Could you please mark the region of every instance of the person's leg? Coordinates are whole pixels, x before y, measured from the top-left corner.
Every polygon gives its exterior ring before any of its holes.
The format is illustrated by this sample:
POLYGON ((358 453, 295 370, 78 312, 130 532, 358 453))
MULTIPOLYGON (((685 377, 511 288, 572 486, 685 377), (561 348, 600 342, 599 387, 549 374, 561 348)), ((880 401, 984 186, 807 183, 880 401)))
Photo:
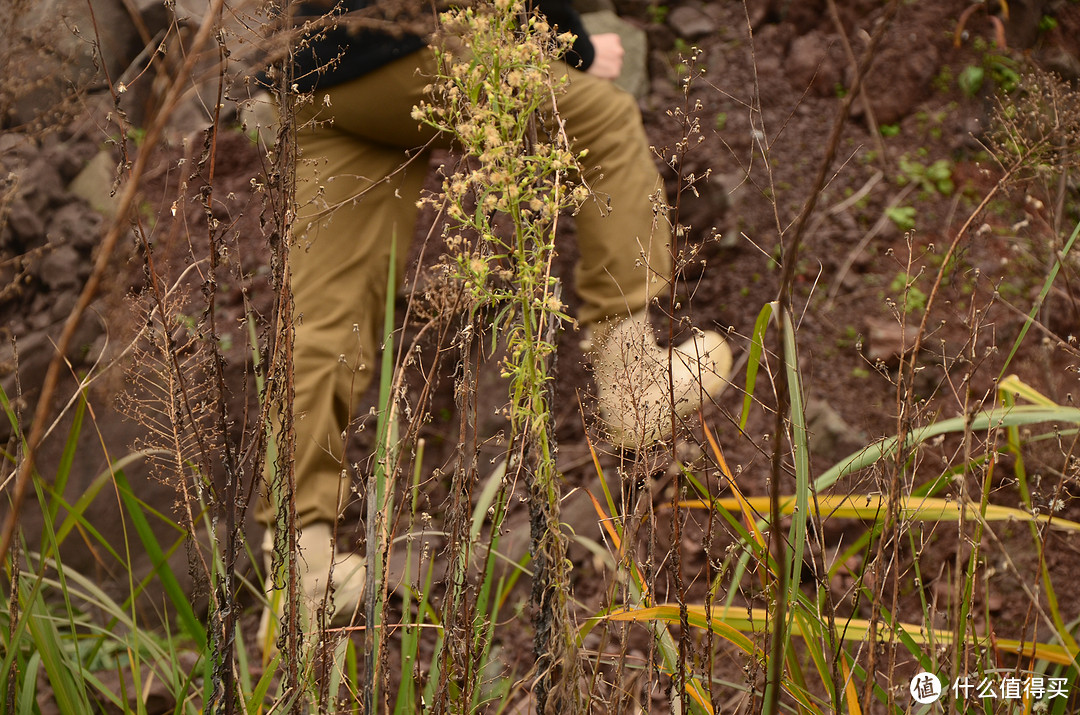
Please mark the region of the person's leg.
MULTIPOLYGON (((345 437, 355 404, 370 383, 379 348, 392 242, 396 240, 397 275, 399 283, 415 222, 417 200, 426 170, 424 156, 402 171, 403 151, 371 144, 324 130, 301 140, 302 154, 298 168, 296 238, 289 257, 293 306, 293 362, 295 395, 292 407, 295 438, 296 510, 300 523, 337 520, 347 491, 343 454, 345 437)), ((276 515, 265 502, 258 515, 264 523, 270 524, 276 515)))
MULTIPOLYGON (((336 521, 349 496, 350 479, 344 455, 346 439, 359 398, 370 383, 380 344, 392 244, 396 243, 396 278, 399 282, 415 222, 416 204, 426 167, 425 157, 400 173, 403 151, 322 130, 299 140, 302 153, 298 170, 296 237, 289 254, 293 308, 293 459, 299 576, 307 619, 303 628, 311 632, 328 592, 327 585, 333 573, 334 612, 338 620, 348 617, 363 594, 366 560, 348 549, 335 549, 336 521)), ((264 548, 270 565, 280 505, 273 504, 273 494, 282 489, 278 473, 285 450, 279 448, 277 464, 268 462, 264 471, 268 493, 257 514, 268 527, 264 548)), ((272 618, 282 612, 283 594, 267 584, 271 606, 264 611, 259 637, 268 654, 272 649, 272 618)), ((280 442, 282 423, 278 414, 273 422, 273 432, 280 442)))
POLYGON ((297 192, 301 207, 297 217, 298 239, 290 255, 294 318, 294 404, 296 507, 300 522, 335 521, 344 505, 339 497, 348 494, 343 453, 346 431, 355 415, 353 409, 371 381, 381 347, 385 305, 392 245, 396 244, 395 285, 400 284, 416 219, 416 204, 427 167, 426 155, 399 173, 403 158, 402 150, 321 134, 302 142, 305 163, 318 151, 318 164, 300 173, 315 171, 332 180, 309 184, 297 192))
POLYGON ((569 74, 569 82, 556 101, 559 116, 576 151, 589 150, 582 162, 583 176, 596 196, 582 207, 576 216, 580 260, 575 273, 576 291, 583 302, 577 318, 587 324, 641 310, 667 286, 671 274, 670 225, 661 205, 665 200, 662 180, 654 163, 635 98, 610 82, 569 68, 560 62, 554 68, 569 74))
MULTIPOLYGON (((416 53, 359 79, 315 93, 312 103, 298 112, 297 214, 290 258, 294 340, 293 352, 296 507, 300 522, 336 521, 348 492, 343 459, 345 437, 355 404, 369 384, 379 351, 392 241, 396 240, 396 284, 400 284, 416 219, 416 205, 427 170, 427 152, 421 148, 435 136, 409 117, 413 105, 421 98, 433 65, 430 51, 416 53)), ((256 514, 264 524, 272 524, 276 513, 265 500, 256 514)), ((268 480, 274 475, 274 464, 265 469, 268 480)))
MULTIPOLYGON (((427 172, 428 152, 422 146, 434 135, 409 118, 413 100, 390 102, 389 97, 420 93, 427 81, 415 73, 430 53, 418 53, 368 76, 315 94, 313 103, 298 111, 297 213, 289 255, 293 320, 293 421, 296 518, 301 528, 296 542, 301 553, 297 563, 309 619, 304 627, 312 629, 333 572, 335 614, 348 616, 363 594, 365 561, 359 554, 335 550, 335 524, 350 493, 344 443, 359 399, 371 381, 380 348, 392 246, 396 246, 395 284, 400 285, 416 220, 417 202, 427 172)), ((268 460, 264 470, 267 491, 256 512, 268 530, 264 545, 269 560, 279 508, 272 495, 281 488, 278 474, 284 449, 279 449, 277 464, 268 460)), ((281 593, 268 584, 271 606, 265 610, 259 638, 269 653, 272 618, 281 612, 281 593)), ((280 441, 283 423, 278 413, 273 424, 275 438, 280 441)))
POLYGON ((576 273, 577 292, 583 303, 578 315, 591 335, 591 351, 600 410, 606 432, 615 444, 635 448, 671 436, 674 421, 698 409, 706 397, 718 395, 726 384, 733 360, 722 335, 698 331, 696 337, 676 347, 670 356, 658 346, 646 315, 648 302, 666 288, 671 278, 671 231, 664 208, 664 191, 634 98, 611 83, 562 66, 570 81, 555 103, 575 151, 587 150, 581 173, 597 197, 577 213, 578 243, 581 256, 576 273))

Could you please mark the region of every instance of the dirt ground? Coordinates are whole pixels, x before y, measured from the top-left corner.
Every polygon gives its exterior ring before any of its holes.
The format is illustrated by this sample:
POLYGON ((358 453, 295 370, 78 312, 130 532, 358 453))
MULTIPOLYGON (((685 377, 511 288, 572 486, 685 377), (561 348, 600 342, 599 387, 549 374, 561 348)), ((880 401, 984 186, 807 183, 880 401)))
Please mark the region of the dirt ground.
MULTIPOLYGON (((861 447, 898 431, 898 365, 911 346, 946 250, 959 234, 958 248, 933 303, 919 357, 915 425, 962 415, 992 403, 1000 372, 1013 373, 1059 404, 1072 405, 1078 365, 1077 261, 1069 256, 1015 357, 1009 354, 1080 212, 1075 175, 1040 175, 1012 186, 974 214, 1001 174, 983 146, 992 125, 993 96, 1031 65, 1056 72, 1074 86, 1080 73, 1080 5, 1066 1, 1010 2, 1010 14, 979 8, 957 29, 968 2, 904 2, 888 26, 842 131, 799 251, 793 300, 815 475, 861 447), (1009 46, 993 45, 1000 27, 1009 46)), ((734 384, 742 385, 758 312, 779 294, 781 246, 812 191, 854 68, 886 14, 885 4, 869 0, 842 1, 835 20, 825 0, 714 3, 619 1, 619 14, 648 34, 649 91, 641 104, 685 240, 673 315, 728 334, 739 362, 734 384), (680 161, 670 160, 687 126, 674 107, 700 127, 680 161)), ((101 148, 101 134, 79 122, 30 141, 14 130, 0 134, 0 165, 19 181, 9 186, 0 243, 0 318, 18 350, 4 342, 2 387, 30 414, 59 328, 86 278, 103 218, 67 188, 101 148)), ((219 126, 209 212, 199 198, 202 139, 161 148, 145 183, 139 213, 158 275, 178 278, 193 259, 203 259, 184 279, 197 291, 206 276, 208 221, 231 253, 228 275, 217 276, 214 316, 238 415, 255 403, 246 318, 265 330, 273 299, 263 203, 250 189, 266 168, 265 159, 242 130, 219 126)), ((108 462, 146 440, 145 429, 114 406, 140 359, 123 350, 138 320, 127 295, 145 288, 146 247, 128 243, 68 356, 75 375, 115 360, 91 386, 99 434, 85 431, 69 492, 77 495, 108 462)), ((565 522, 594 541, 602 538, 595 513, 580 488, 597 488, 587 435, 598 443, 605 474, 620 475, 627 457, 604 445, 592 422, 591 376, 574 331, 560 337, 555 384, 558 460, 566 484, 565 522)), ((983 537, 985 584, 974 596, 974 627, 1002 638, 1043 637, 1037 553, 1026 528, 999 527, 983 537)), ((716 434, 744 495, 767 495, 775 398, 765 373, 779 374, 774 355, 759 380, 745 428, 738 429, 744 392, 733 388, 703 411, 703 421, 716 434)), ((948 627, 958 564, 965 562, 970 536, 945 522, 916 528, 923 547, 916 556, 923 582, 896 584, 899 620, 920 623, 926 598, 937 627, 948 627)), ((440 371, 419 436, 425 439, 424 472, 432 475, 423 510, 439 515, 458 453, 455 377, 461 366, 448 361, 440 371)), ((1060 517, 1080 522, 1074 446, 1065 436, 1024 453, 1036 503, 1055 506, 1060 517)), ((691 514, 679 547, 690 603, 702 599, 707 565, 732 539, 691 514)), ((1067 597, 1080 572, 1080 536, 1050 530, 1044 550, 1066 623, 1080 617, 1080 602, 1067 597)), ((504 391, 493 362, 479 377, 476 430, 481 464, 498 455, 504 391)), ((584 549, 574 549, 575 597, 584 616, 601 610, 610 573, 584 549)), ((915 486, 927 483, 962 454, 963 445, 949 438, 925 450, 907 476, 915 486)), ((677 485, 669 454, 656 455, 645 490, 661 512, 677 485)), ((992 504, 1021 507, 1014 459, 1002 457, 992 485, 992 504)), ((500 641, 501 656, 519 678, 531 662, 531 638, 500 641)), ((95 570, 102 584, 121 577, 85 545, 73 545, 69 559, 95 570)), ((763 674, 725 654, 715 666, 719 678, 760 683, 763 674)), ((167 513, 176 497, 169 486, 141 473, 142 497, 167 513)), ((855 520, 831 519, 825 525, 825 541, 837 548, 867 528, 855 520)), ((841 486, 845 493, 883 493, 884 473, 868 470, 841 486)), ((559 249, 558 269, 568 287, 575 253, 571 220, 559 249)), ((507 540, 523 550, 529 521, 523 509, 511 516, 507 540)), ((671 521, 657 516, 651 539, 658 556, 670 550, 671 521)), ((359 429, 349 456, 361 465, 370 455, 373 429, 359 429)), ((179 554, 174 569, 199 604, 207 598, 179 554)), ((674 447, 687 465, 701 460, 701 434, 674 447)), ((46 443, 43 470, 58 462, 64 426, 46 443)), ((657 600, 676 598, 671 577, 657 566, 657 600)), ((668 705, 656 691, 641 694, 643 708, 666 713, 668 705)), ((398 305, 399 324, 405 319, 408 291, 425 280, 412 272, 398 305)), ((870 604, 842 602, 837 613, 868 618, 870 604)), ((719 712, 750 711, 730 690, 719 712)), ((761 596, 743 582, 738 602, 761 606, 761 596)), ((421 226, 412 254, 431 262, 421 226)), ((907 708, 907 681, 885 684, 907 708)), ((673 322, 660 309, 653 315, 663 337, 673 322)), ((104 524, 118 516, 113 504, 94 516, 104 524)), ((409 341, 422 327, 415 317, 403 329, 409 341)), ((407 400, 418 405, 421 384, 409 384, 407 400)), ((648 650, 648 639, 638 634, 629 649, 648 650)), ((28 510, 23 523, 33 533, 40 521, 28 510)), ((837 582, 835 592, 843 602, 850 584, 837 582)), ((376 399, 372 393, 357 413, 364 415, 376 399)), ((914 664, 901 662, 896 672, 910 675, 914 664)), ((243 622, 254 630, 254 607, 243 622)))

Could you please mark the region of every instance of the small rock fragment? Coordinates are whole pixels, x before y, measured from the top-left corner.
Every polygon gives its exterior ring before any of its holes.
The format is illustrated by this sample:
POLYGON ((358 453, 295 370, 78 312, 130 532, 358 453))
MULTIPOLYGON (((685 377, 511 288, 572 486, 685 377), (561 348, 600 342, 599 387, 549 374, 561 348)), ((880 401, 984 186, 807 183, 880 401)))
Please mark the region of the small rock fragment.
POLYGON ((670 27, 682 38, 688 40, 693 40, 701 38, 716 32, 717 28, 715 21, 700 9, 692 6, 683 5, 673 9, 669 14, 667 20, 670 27))

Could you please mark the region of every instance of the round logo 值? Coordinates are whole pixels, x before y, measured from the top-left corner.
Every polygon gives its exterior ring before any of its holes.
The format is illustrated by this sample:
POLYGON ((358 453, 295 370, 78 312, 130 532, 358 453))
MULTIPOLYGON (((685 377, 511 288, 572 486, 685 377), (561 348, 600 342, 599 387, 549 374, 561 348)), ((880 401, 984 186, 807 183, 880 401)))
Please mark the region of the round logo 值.
POLYGON ((927 704, 935 702, 941 697, 942 691, 942 684, 937 675, 927 672, 921 672, 913 677, 910 683, 909 689, 912 697, 917 703, 923 704, 927 704))

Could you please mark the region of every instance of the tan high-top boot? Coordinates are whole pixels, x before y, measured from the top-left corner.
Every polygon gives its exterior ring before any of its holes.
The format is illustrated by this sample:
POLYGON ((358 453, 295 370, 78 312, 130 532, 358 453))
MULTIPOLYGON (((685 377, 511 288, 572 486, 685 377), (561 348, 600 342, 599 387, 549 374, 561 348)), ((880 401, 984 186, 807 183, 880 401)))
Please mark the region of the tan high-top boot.
POLYGON ((593 364, 600 411, 609 438, 616 446, 635 449, 671 437, 672 405, 677 418, 684 418, 700 408, 704 398, 718 396, 728 383, 732 367, 732 354, 721 334, 711 331, 695 331, 695 337, 679 345, 672 352, 669 384, 668 350, 659 346, 646 314, 642 311, 627 317, 591 326, 591 344, 588 350, 593 364))
MULTIPOLYGON (((337 552, 334 547, 332 525, 324 521, 304 525, 297 538, 298 553, 297 562, 303 611, 301 622, 307 634, 313 633, 317 626, 317 615, 329 596, 327 581, 332 578, 333 614, 330 624, 341 625, 348 623, 364 593, 366 582, 366 559, 355 552, 337 552)), ((264 609, 258 633, 259 642, 265 649, 272 650, 277 639, 277 627, 284 609, 285 592, 281 589, 274 589, 271 575, 274 532, 268 529, 264 535, 263 547, 266 572, 266 595, 269 603, 264 609)))

